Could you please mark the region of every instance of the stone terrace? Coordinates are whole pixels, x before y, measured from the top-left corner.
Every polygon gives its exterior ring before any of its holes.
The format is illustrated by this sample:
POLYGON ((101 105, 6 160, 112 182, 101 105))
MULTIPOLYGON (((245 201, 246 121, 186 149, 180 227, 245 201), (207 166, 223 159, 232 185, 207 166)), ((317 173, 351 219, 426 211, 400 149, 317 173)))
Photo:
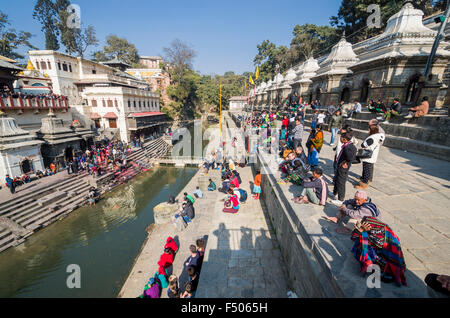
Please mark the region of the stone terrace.
MULTIPOLYGON (((382 213, 380 219, 388 224, 400 238, 406 262, 408 287, 397 287, 391 284, 382 284, 382 289, 370 289, 366 287, 366 280, 359 272, 359 265, 350 252, 353 243, 348 235, 338 234, 335 230, 343 225, 336 225, 323 219, 324 215, 335 216, 337 212, 337 207, 328 202, 325 208, 313 205, 297 205, 290 200, 299 193, 299 186, 290 185, 279 185, 275 183, 281 177, 277 169, 277 165, 271 164, 267 154, 261 153, 260 158, 268 164, 270 174, 263 177, 263 194, 272 188, 276 196, 287 211, 291 211, 300 223, 296 225, 300 233, 306 230, 307 236, 306 241, 310 242, 312 250, 317 252, 315 261, 319 263, 322 271, 328 279, 333 279, 337 284, 335 296, 341 292, 348 297, 426 297, 430 294, 422 280, 429 272, 450 274, 450 216, 448 207, 450 203, 450 162, 443 161, 396 149, 382 147, 374 172, 374 181, 367 191, 375 204, 379 207, 382 213)), ((323 169, 332 191, 333 163, 334 153, 329 143, 331 135, 326 131, 324 145, 320 154, 320 165, 323 169)), ((352 166, 347 185, 346 198, 352 198, 356 190, 352 187, 358 183, 362 168, 361 164, 352 166)), ((291 258, 282 243, 281 249, 285 260, 291 258)), ((262 196, 269 206, 274 196, 262 196)), ((307 140, 309 131, 305 131, 303 140, 307 140)), ((274 211, 269 212, 273 218, 274 211)))

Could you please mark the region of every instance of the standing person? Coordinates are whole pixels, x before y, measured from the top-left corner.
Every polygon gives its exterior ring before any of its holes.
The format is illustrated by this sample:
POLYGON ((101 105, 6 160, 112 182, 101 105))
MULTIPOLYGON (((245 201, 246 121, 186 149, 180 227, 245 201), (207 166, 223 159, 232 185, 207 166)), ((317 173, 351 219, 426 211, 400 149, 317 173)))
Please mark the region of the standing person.
POLYGON ((7 174, 5 179, 7 187, 10 189, 11 194, 14 194, 15 192, 15 184, 13 179, 11 178, 10 178, 9 174, 7 174))
POLYGON ((338 132, 339 130, 342 126, 343 122, 343 118, 341 115, 340 111, 336 111, 331 117, 329 124, 329 131, 331 131, 331 136, 330 145, 333 146, 338 132))
POLYGON ((259 169, 258 171, 257 169, 256 174, 254 181, 254 183, 253 192, 256 194, 252 197, 257 200, 261 199, 260 198, 261 190, 261 175, 259 169))
POLYGON ((374 164, 376 163, 379 152, 382 145, 385 139, 384 133, 380 133, 378 126, 369 126, 369 135, 361 145, 362 149, 367 150, 372 152, 370 157, 361 159, 363 166, 362 176, 358 185, 355 186, 355 188, 360 189, 367 189, 370 182, 372 182, 373 178, 374 164))
POLYGON ((315 129, 317 125, 318 118, 319 114, 318 116, 318 110, 314 110, 314 111, 311 121, 312 119, 311 125, 311 129, 315 129))
POLYGON ((307 163, 313 168, 319 165, 319 154, 322 148, 323 144, 323 137, 322 124, 318 124, 317 128, 316 129, 312 129, 311 132, 310 138, 307 144, 308 150, 308 158, 307 163))
POLYGON ((334 178, 334 188, 333 192, 334 196, 333 204, 342 205, 345 198, 345 185, 347 181, 348 177, 348 173, 351 167, 352 163, 355 159, 357 150, 355 146, 352 142, 353 134, 352 132, 348 132, 340 136, 341 143, 343 143, 342 148, 336 160, 336 164, 337 166, 334 178), (336 201, 336 194, 339 197, 336 201))
POLYGON ((322 111, 318 116, 318 124, 322 124, 322 126, 325 122, 326 116, 325 111, 322 111))
POLYGON ((304 128, 299 117, 297 117, 295 121, 296 125, 294 129, 292 130, 293 136, 293 146, 294 150, 298 146, 302 144, 302 140, 303 130, 304 128))

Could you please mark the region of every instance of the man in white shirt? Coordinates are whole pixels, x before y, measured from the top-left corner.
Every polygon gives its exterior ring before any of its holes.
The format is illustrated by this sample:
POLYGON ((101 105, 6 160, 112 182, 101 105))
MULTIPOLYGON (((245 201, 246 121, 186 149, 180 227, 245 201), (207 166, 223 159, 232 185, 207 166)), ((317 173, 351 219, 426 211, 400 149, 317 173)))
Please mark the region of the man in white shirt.
POLYGON ((355 99, 353 107, 350 111, 349 109, 348 116, 346 117, 351 118, 352 118, 353 114, 356 113, 361 113, 362 109, 362 105, 356 100, 355 99))

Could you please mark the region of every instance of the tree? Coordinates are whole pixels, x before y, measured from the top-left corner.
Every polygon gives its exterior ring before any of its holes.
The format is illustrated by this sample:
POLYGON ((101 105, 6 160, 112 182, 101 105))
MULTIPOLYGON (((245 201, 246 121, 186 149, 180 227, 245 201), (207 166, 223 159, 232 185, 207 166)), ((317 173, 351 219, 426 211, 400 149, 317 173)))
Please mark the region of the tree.
MULTIPOLYGON (((383 32, 386 25, 387 20, 401 9, 404 1, 400 0, 342 0, 339 10, 337 15, 330 18, 331 25, 339 28, 341 34, 344 30, 350 43, 356 43, 364 40, 368 38, 379 34, 383 32), (367 28, 367 18, 372 14, 366 10, 370 4, 376 4, 380 6, 382 24, 381 28, 367 28)), ((431 0, 417 0, 413 2, 414 7, 423 11, 426 17, 427 16, 439 10, 440 6, 442 6, 441 1, 431 0)))
POLYGON ((32 36, 32 34, 28 32, 21 31, 17 31, 13 28, 7 29, 7 26, 10 25, 8 20, 8 16, 0 11, 0 55, 13 59, 21 59, 25 57, 15 51, 23 45, 28 47, 32 49, 38 49, 29 42, 29 41, 32 36))
POLYGON ((59 22, 55 4, 50 0, 37 0, 33 12, 33 18, 37 20, 41 23, 42 28, 41 29, 45 34, 45 40, 46 38, 45 47, 48 50, 53 50, 57 51, 60 48, 58 39, 59 33, 58 26, 57 28, 59 22))
POLYGON ((164 47, 163 49, 166 61, 170 63, 174 77, 173 78, 176 82, 180 81, 186 69, 192 68, 193 61, 197 54, 190 45, 187 44, 178 39, 174 39, 169 47, 164 47))
POLYGON ((300 26, 298 25, 295 26, 293 32, 294 37, 291 42, 291 46, 295 48, 304 58, 301 60, 305 60, 320 52, 322 53, 326 50, 332 48, 330 47, 340 39, 337 33, 337 29, 329 26, 319 26, 312 24, 305 24, 300 26))
POLYGON ((106 39, 106 44, 103 49, 103 51, 95 52, 94 55, 94 59, 98 61, 105 61, 113 59, 117 57, 120 60, 126 63, 131 65, 139 63, 139 57, 138 52, 134 44, 130 43, 126 38, 120 38, 116 35, 109 35, 106 39))

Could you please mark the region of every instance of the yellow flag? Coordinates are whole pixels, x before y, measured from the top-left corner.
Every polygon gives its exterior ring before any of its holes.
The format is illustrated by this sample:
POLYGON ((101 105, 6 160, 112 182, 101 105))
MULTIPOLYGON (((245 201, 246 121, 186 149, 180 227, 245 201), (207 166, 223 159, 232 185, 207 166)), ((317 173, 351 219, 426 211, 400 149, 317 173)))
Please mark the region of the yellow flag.
POLYGON ((255 84, 251 75, 249 77, 249 81, 252 85, 256 85, 255 84))
POLYGON ((259 76, 259 66, 257 66, 255 77, 255 80, 258 80, 259 76))
POLYGON ((247 89, 247 83, 245 79, 245 89, 247 89))

